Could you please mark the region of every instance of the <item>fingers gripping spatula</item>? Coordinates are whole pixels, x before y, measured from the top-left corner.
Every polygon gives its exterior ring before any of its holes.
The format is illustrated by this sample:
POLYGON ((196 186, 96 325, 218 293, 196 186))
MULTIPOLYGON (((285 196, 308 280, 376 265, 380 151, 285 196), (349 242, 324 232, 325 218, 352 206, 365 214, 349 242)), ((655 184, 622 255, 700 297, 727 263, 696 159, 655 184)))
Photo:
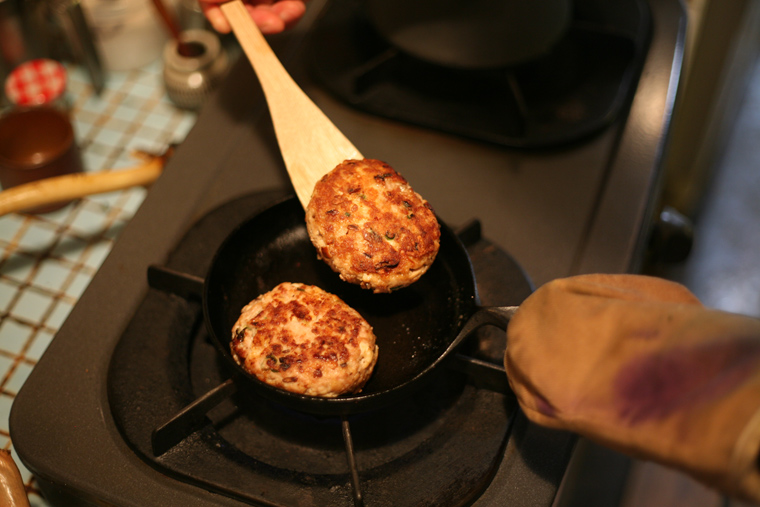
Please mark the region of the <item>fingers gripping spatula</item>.
POLYGON ((235 0, 220 6, 243 50, 252 65, 264 92, 283 159, 298 198, 305 208, 308 203, 315 185, 320 178, 344 160, 365 158, 303 91, 290 76, 270 47, 240 0, 235 0))

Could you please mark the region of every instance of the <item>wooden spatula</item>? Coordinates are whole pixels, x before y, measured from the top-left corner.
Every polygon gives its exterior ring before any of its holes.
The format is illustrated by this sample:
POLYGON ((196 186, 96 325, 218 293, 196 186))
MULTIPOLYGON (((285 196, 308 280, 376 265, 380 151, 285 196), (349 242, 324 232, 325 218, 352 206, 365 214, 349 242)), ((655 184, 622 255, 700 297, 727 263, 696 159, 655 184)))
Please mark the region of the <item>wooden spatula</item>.
POLYGON ((270 47, 240 0, 234 0, 220 6, 244 52, 252 65, 264 92, 283 159, 299 200, 306 208, 316 183, 324 175, 344 160, 365 158, 292 79, 270 47))

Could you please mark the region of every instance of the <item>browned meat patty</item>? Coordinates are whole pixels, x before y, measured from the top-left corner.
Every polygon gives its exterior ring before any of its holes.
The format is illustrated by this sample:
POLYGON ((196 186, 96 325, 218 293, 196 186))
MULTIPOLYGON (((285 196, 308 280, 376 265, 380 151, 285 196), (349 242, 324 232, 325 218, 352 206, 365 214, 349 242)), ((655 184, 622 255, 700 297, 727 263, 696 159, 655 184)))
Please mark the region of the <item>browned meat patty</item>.
POLYGON ((359 392, 371 375, 377 359, 378 349, 372 327, 353 309, 336 296, 314 286, 285 282, 257 298, 244 307, 232 331, 231 351, 234 358, 243 368, 263 382, 288 391, 313 396, 332 397, 359 392))
POLYGON ((347 282, 358 284, 377 293, 385 293, 407 286, 420 278, 434 261, 440 246, 440 227, 429 203, 415 192, 404 178, 386 163, 377 160, 365 159, 361 160, 348 160, 340 164, 318 182, 306 210, 306 221, 308 233, 320 257, 347 282))

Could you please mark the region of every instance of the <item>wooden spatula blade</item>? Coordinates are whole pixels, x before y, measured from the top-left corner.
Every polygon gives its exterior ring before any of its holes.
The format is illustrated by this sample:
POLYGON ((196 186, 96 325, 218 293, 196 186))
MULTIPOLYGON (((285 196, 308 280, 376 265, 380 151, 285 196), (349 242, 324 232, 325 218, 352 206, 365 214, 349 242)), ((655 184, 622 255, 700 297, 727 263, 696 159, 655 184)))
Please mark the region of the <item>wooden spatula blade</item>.
POLYGON ((324 175, 344 160, 364 158, 359 151, 303 91, 295 82, 278 59, 240 0, 235 0, 220 6, 244 52, 252 65, 264 92, 283 159, 296 193, 303 206, 307 206, 315 185, 324 175))

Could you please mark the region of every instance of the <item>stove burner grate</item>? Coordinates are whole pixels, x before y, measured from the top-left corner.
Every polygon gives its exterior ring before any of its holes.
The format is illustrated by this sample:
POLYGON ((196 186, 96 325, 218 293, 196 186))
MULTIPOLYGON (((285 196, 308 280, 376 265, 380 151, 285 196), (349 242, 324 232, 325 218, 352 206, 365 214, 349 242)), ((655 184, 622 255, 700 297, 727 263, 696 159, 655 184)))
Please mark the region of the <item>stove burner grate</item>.
MULTIPOLYGON (((513 398, 478 386, 483 379, 469 380, 465 372, 471 360, 499 363, 505 345, 503 332, 487 327, 472 337, 472 348, 456 368, 444 369, 430 385, 394 406, 343 418, 319 417, 297 412, 227 384, 229 372, 205 331, 200 301, 189 296, 228 231, 267 201, 257 194, 229 203, 208 215, 189 231, 166 264, 170 269, 190 275, 182 297, 156 289, 149 290, 116 348, 109 367, 108 390, 111 412, 124 439, 139 457, 170 477, 255 505, 361 505, 364 501, 371 506, 411 504, 466 505, 483 492, 501 461, 517 407, 513 398), (180 420, 181 432, 164 440, 154 440, 154 431, 217 385, 222 392, 215 401, 188 420, 180 420)), ((532 289, 523 272, 509 256, 481 238, 470 249, 477 276, 484 273, 485 285, 479 287, 485 304, 504 305, 522 301, 532 289)))
POLYGON ((551 147, 580 140, 608 126, 624 109, 635 89, 649 38, 649 12, 642 0, 625 0, 605 3, 592 0, 574 1, 573 20, 566 34, 546 56, 512 67, 493 69, 455 69, 425 61, 406 54, 386 41, 374 28, 361 0, 330 2, 315 28, 308 46, 314 72, 322 84, 339 98, 365 112, 474 139, 510 147, 527 148, 551 147))

